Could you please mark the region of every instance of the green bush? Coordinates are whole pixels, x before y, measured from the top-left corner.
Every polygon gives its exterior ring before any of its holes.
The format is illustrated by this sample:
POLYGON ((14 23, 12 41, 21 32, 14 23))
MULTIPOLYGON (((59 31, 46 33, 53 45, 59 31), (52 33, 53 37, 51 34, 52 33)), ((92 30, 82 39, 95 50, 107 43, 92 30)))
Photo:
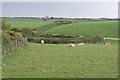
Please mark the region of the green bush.
POLYGON ((17 28, 12 28, 11 31, 20 32, 21 32, 21 30, 17 28))
POLYGON ((103 37, 99 36, 94 36, 88 35, 83 37, 83 42, 88 43, 92 43, 92 44, 100 42, 103 40, 103 37))
POLYGON ((2 21, 2 30, 10 30, 11 26, 11 24, 5 21, 2 21))
POLYGON ((59 25, 65 24, 69 24, 73 22, 69 20, 58 20, 54 22, 57 23, 59 25))
POLYGON ((22 35, 26 35, 28 37, 26 38, 31 38, 33 36, 32 31, 32 29, 26 28, 22 28, 21 31, 22 35))
POLYGON ((9 51, 10 47, 10 39, 11 41, 9 34, 7 33, 2 33, 2 51, 4 52, 5 51, 9 51))

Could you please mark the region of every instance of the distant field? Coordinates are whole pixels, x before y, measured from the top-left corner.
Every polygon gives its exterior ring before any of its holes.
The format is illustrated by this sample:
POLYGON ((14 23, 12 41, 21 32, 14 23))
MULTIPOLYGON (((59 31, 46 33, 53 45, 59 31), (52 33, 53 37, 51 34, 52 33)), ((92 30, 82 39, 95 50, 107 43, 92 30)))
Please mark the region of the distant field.
POLYGON ((2 73, 3 77, 8 78, 117 78, 118 76, 118 47, 117 43, 112 44, 110 47, 105 47, 104 44, 85 44, 85 46, 83 47, 78 46, 74 48, 71 48, 67 45, 69 44, 47 44, 43 45, 34 43, 28 43, 30 44, 19 51, 8 55, 4 55, 3 58, 3 64, 6 66, 3 66, 3 71, 2 73))
MULTIPOLYGON (((104 21, 106 20, 101 21, 97 21, 81 20, 73 20, 73 22, 77 21, 77 23, 68 24, 54 27, 51 29, 52 28, 48 29, 44 29, 44 26, 40 31, 41 33, 41 30, 47 30, 45 31, 44 32, 44 33, 49 34, 61 34, 76 35, 89 35, 87 34, 94 35, 106 36, 111 37, 118 37, 118 21, 116 20, 108 21, 110 20, 104 21)), ((32 28, 30 29, 38 28, 44 25, 46 25, 52 23, 53 23, 54 20, 50 20, 44 21, 42 19, 26 18, 3 18, 3 20, 5 20, 10 23, 12 24, 12 28, 32 28)))
POLYGON ((85 22, 81 21, 83 22, 76 23, 65 25, 59 26, 55 28, 49 30, 44 33, 51 34, 62 34, 77 35, 89 35, 87 34, 94 35, 98 35, 112 37, 118 37, 118 21, 89 21, 85 22))
POLYGON ((20 28, 18 29, 23 28, 31 28, 31 29, 43 26, 44 25, 48 24, 53 22, 53 20, 50 20, 44 21, 41 19, 36 19, 32 18, 34 19, 30 18, 3 18, 3 20, 5 20, 10 23, 12 24, 12 28, 20 28))

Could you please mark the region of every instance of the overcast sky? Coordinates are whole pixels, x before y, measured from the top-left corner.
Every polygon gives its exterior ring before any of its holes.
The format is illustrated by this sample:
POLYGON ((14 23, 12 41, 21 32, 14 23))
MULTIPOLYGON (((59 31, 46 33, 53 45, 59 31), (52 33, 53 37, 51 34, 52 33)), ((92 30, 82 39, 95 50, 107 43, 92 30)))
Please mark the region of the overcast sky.
POLYGON ((119 2, 120 0, 0 0, 3 2, 119 2))
POLYGON ((112 0, 109 1, 111 2, 98 2, 100 1, 96 2, 92 1, 94 2, 5 2, 5 0, 3 0, 2 5, 2 16, 36 16, 41 17, 46 16, 63 17, 99 17, 106 18, 104 17, 109 18, 107 17, 112 18, 117 18, 118 16, 118 4, 117 0, 112 2, 112 0))

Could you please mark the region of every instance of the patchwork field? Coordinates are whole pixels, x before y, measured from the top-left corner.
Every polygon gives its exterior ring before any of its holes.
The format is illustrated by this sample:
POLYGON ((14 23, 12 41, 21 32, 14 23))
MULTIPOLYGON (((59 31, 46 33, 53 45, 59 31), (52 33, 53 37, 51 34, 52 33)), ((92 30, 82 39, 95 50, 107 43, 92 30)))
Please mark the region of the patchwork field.
POLYGON ((25 47, 20 49, 20 51, 13 53, 5 55, 3 55, 3 74, 2 72, 3 77, 10 78, 41 78, 39 77, 44 78, 117 78, 118 76, 118 47, 117 43, 112 44, 110 47, 107 47, 103 44, 85 44, 85 46, 83 47, 77 45, 77 43, 75 48, 68 47, 70 46, 67 44, 47 44, 43 45, 34 43, 29 43, 29 45, 25 47))

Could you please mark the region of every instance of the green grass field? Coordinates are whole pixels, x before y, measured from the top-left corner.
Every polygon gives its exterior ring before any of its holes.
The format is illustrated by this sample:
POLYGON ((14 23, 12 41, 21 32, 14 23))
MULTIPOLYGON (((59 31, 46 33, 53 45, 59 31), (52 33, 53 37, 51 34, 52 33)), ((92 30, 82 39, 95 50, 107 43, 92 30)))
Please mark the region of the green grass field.
POLYGON ((51 20, 43 21, 42 19, 38 19, 26 18, 3 18, 3 20, 5 20, 11 24, 12 25, 11 28, 18 28, 19 29, 24 28, 28 28, 32 29, 37 28, 42 26, 53 22, 53 20, 51 20))
POLYGON ((88 22, 81 21, 83 22, 76 23, 65 25, 59 26, 55 28, 49 30, 44 33, 51 34, 61 34, 76 35, 89 35, 87 34, 94 35, 106 36, 111 37, 118 37, 118 21, 86 21, 88 22))
MULTIPOLYGON (((77 43, 75 48, 71 48, 68 44, 48 44, 42 45, 38 43, 30 43, 26 46, 19 49, 15 52, 7 54, 3 54, 2 61, 3 59, 2 68, 3 66, 2 76, 6 78, 117 78, 118 76, 118 45, 117 41, 107 41, 111 43, 111 47, 106 47, 104 43, 103 42, 95 44, 88 44, 86 43, 84 47, 78 46, 77 43)), ((102 20, 104 21, 91 21, 85 20, 87 21, 81 20, 76 20, 79 22, 75 23, 57 26, 51 29, 44 29, 42 30, 47 30, 43 33, 50 34, 62 34, 67 35, 65 34, 72 35, 89 35, 87 34, 95 35, 113 37, 118 37, 118 21, 114 20, 108 21, 102 20)), ((12 24, 12 28, 19 28, 17 29, 25 28, 29 28, 31 29, 38 28, 44 25, 48 24, 53 23, 53 20, 50 20, 44 21, 40 19, 35 19, 29 18, 31 19, 25 18, 5 18, 3 19, 12 24)))
POLYGON ((107 47, 103 44, 85 44, 85 47, 77 46, 77 43, 75 48, 71 48, 68 44, 47 44, 43 45, 35 43, 29 43, 29 45, 21 49, 17 52, 5 55, 3 55, 3 74, 2 72, 3 77, 8 78, 117 78, 118 76, 118 47, 117 43, 112 44, 110 47, 107 47))

